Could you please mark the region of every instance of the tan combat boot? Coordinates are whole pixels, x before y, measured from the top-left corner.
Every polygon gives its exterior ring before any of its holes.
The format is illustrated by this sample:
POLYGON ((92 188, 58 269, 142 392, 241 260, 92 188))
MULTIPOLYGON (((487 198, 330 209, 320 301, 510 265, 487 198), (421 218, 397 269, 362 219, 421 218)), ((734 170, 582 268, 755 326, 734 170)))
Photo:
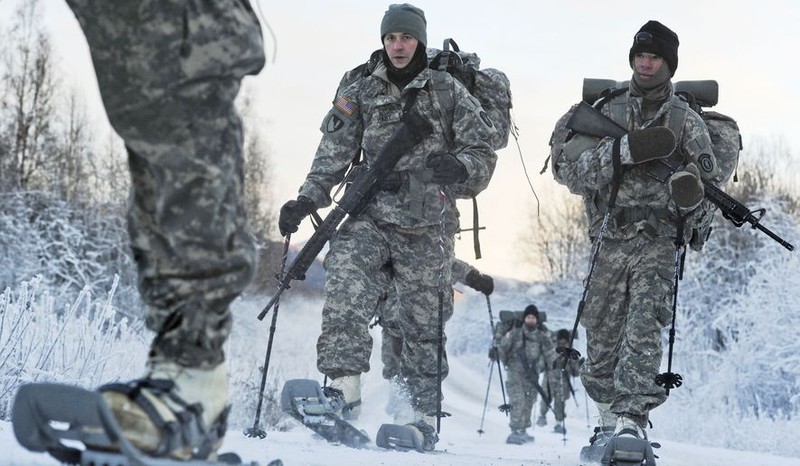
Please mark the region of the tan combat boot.
POLYGON ((160 457, 170 457, 183 460, 194 458, 214 459, 223 439, 227 425, 228 377, 226 365, 222 364, 210 370, 183 367, 170 361, 158 360, 149 362, 147 377, 124 384, 109 384, 100 388, 125 438, 137 448, 150 455, 160 457))

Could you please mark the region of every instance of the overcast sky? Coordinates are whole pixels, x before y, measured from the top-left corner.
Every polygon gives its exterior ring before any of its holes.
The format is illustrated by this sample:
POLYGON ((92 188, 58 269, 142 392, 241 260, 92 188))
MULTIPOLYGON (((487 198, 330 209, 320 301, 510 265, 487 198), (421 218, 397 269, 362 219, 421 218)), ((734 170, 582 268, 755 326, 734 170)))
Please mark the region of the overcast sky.
MULTIPOLYGON (((673 80, 716 79, 720 87, 720 103, 714 110, 731 115, 740 123, 746 148, 753 142, 783 143, 792 157, 788 164, 796 169, 800 146, 800 95, 795 54, 800 50, 800 3, 788 0, 730 0, 726 1, 674 0, 670 2, 571 0, 542 2, 527 0, 459 1, 423 0, 413 3, 427 12, 429 46, 440 47, 443 39, 453 37, 463 49, 480 54, 483 67, 494 67, 506 72, 512 83, 515 118, 521 134, 520 143, 527 171, 542 203, 555 204, 569 193, 553 182, 551 174, 538 175, 548 153, 547 143, 555 121, 580 97, 583 77, 629 79, 628 53, 634 33, 648 20, 657 19, 679 34, 679 67, 673 80)), ((379 22, 389 3, 372 0, 303 0, 275 2, 260 0, 259 9, 275 34, 277 41, 265 30, 266 46, 270 62, 258 77, 248 79, 248 86, 254 94, 263 123, 260 129, 271 147, 276 177, 273 188, 279 203, 294 197, 308 169, 320 137, 319 128, 342 73, 365 60, 372 51, 380 47, 379 22)), ((514 143, 501 151, 493 182, 480 197, 483 258, 475 262, 470 234, 457 243, 457 255, 490 273, 525 278, 533 274, 518 261, 517 244, 535 204, 514 143)), ((42 0, 45 25, 52 34, 65 78, 80 91, 100 122, 104 121, 86 46, 76 22, 62 0, 42 0)), ((0 0, 0 26, 5 26, 17 0, 0 0)), ((471 204, 462 203, 462 226, 471 225, 471 204)), ((309 236, 311 227, 304 227, 298 236, 309 236)))

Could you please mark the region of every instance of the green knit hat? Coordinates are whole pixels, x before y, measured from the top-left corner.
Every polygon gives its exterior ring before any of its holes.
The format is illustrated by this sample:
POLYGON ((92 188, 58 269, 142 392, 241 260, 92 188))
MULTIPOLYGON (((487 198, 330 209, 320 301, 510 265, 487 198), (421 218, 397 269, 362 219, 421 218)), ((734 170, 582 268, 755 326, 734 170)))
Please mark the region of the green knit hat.
POLYGON ((423 10, 407 3, 402 4, 391 4, 386 11, 381 23, 380 29, 381 39, 388 33, 396 32, 407 33, 411 35, 424 45, 428 44, 426 30, 427 22, 423 10))

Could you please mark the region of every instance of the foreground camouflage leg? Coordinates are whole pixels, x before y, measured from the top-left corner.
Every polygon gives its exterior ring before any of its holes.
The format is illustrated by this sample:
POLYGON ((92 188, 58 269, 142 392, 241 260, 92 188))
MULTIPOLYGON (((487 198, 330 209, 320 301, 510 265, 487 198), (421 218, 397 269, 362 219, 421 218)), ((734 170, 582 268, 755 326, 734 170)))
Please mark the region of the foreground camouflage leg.
POLYGON ((244 2, 234 6, 210 1, 190 11, 178 0, 143 4, 134 1, 106 2, 94 0, 68 0, 86 35, 109 120, 129 148, 132 188, 129 227, 144 300, 149 306, 148 325, 162 337, 154 343, 154 353, 178 360, 183 365, 212 367, 223 360, 221 347, 230 325, 227 306, 251 280, 256 257, 242 206, 243 153, 241 124, 233 104, 242 76, 259 71, 264 61, 260 30, 256 19, 244 2))
MULTIPOLYGON (((189 7, 179 0, 145 3, 134 1, 67 0, 87 38, 106 111, 112 126, 127 144, 131 174, 131 204, 128 217, 132 248, 139 272, 139 286, 148 309, 146 323, 157 335, 151 347, 151 369, 143 379, 130 385, 136 388, 123 397, 108 395, 113 413, 121 422, 126 437, 137 438, 149 453, 186 458, 187 436, 170 437, 164 429, 151 429, 147 421, 158 426, 158 417, 187 418, 165 399, 170 392, 202 407, 205 424, 223 418, 227 401, 227 378, 222 347, 230 332, 231 318, 227 305, 241 293, 253 276, 255 253, 242 205, 243 156, 241 123, 233 105, 242 76, 258 72, 265 62, 259 25, 247 2, 206 2, 189 7), (152 404, 159 415, 138 417, 136 400, 152 404), (160 445, 152 452, 148 445, 160 445)), ((212 455, 224 433, 224 418, 213 446, 201 455, 212 455)))

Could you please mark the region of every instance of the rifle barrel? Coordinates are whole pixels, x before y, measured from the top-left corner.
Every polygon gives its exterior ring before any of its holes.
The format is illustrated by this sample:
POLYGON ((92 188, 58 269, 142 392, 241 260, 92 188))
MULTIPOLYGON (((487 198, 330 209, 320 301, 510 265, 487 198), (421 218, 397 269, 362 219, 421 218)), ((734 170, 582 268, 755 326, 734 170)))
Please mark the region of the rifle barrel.
POLYGON ((730 196, 712 183, 707 180, 703 180, 706 197, 719 208, 725 218, 729 219, 735 226, 740 227, 746 222, 751 224, 753 229, 758 229, 785 248, 790 251, 794 251, 794 246, 760 223, 761 216, 756 217, 748 207, 730 196))

